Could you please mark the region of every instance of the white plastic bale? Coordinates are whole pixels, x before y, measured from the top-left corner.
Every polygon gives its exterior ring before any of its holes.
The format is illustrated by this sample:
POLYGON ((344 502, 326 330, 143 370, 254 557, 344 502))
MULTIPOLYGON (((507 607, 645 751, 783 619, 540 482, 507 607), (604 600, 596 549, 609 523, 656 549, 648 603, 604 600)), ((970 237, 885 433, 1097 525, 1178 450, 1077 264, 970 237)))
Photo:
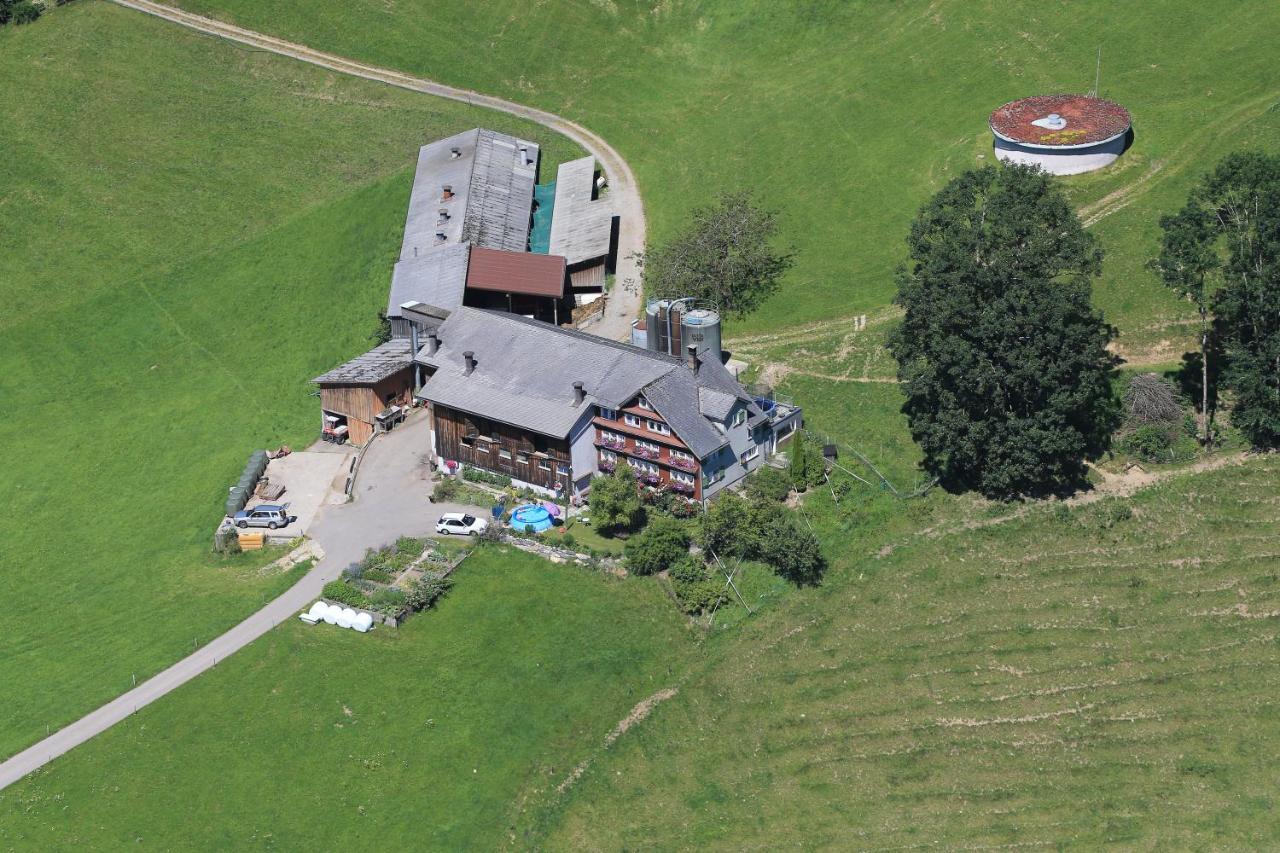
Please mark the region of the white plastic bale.
POLYGON ((311 607, 309 611, 310 616, 318 620, 323 618, 325 612, 328 608, 328 605, 322 601, 316 601, 311 607))
POLYGON ((357 614, 352 608, 345 608, 337 615, 337 625, 342 628, 351 628, 357 614))
POLYGON ((341 612, 341 608, 335 605, 331 605, 326 607, 322 617, 326 624, 337 624, 337 620, 338 616, 341 612))
POLYGON ((358 613, 351 627, 360 632, 367 632, 371 629, 373 621, 372 617, 366 613, 358 613))

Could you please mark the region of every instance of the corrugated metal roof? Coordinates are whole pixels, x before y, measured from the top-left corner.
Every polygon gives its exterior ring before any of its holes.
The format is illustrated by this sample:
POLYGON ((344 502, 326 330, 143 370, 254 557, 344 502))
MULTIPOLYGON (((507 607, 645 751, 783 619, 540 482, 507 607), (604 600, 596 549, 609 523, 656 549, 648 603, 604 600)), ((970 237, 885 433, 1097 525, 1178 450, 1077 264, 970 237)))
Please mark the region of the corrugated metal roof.
POLYGON ((593 199, 595 174, 595 159, 589 156, 561 164, 558 170, 549 245, 549 252, 566 256, 570 265, 607 256, 610 248, 613 212, 606 199, 593 199))
POLYGON ((562 256, 509 252, 472 246, 465 286, 474 289, 525 294, 558 298, 563 296, 566 283, 566 262, 562 256))
POLYGON ((382 344, 363 354, 312 380, 316 384, 339 384, 358 385, 375 384, 411 366, 414 361, 410 342, 405 339, 396 339, 382 344))
POLYGON ((467 278, 470 249, 469 243, 454 243, 399 262, 394 267, 387 312, 388 317, 402 317, 401 305, 411 302, 420 302, 450 311, 462 304, 467 278))
POLYGON ((409 260, 446 245, 469 241, 485 247, 522 251, 526 249, 539 151, 538 144, 486 129, 474 129, 421 146, 406 219, 400 260, 409 260), (443 199, 443 186, 451 187, 452 197, 443 199))

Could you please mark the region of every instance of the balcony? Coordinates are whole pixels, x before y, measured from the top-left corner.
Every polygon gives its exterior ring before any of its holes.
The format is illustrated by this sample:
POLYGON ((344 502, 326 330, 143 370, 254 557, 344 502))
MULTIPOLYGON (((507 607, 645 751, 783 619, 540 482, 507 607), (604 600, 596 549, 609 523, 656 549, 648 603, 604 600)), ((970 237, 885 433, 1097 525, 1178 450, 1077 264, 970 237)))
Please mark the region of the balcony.
POLYGON ((600 471, 607 473, 611 473, 615 470, 616 464, 614 461, 601 459, 597 461, 597 466, 600 471))
POLYGON ((696 472, 699 467, 698 463, 695 459, 675 456, 671 456, 667 461, 670 466, 688 472, 696 472))
POLYGON ((669 489, 679 493, 692 495, 695 491, 695 484, 689 483, 678 480, 671 480, 668 484, 669 489))
POLYGON ((626 441, 620 438, 606 437, 602 436, 597 443, 601 446, 617 451, 626 451, 626 441))
POLYGON ((660 456, 660 450, 653 448, 649 448, 638 445, 633 449, 628 452, 633 456, 644 459, 653 461, 657 461, 660 456))

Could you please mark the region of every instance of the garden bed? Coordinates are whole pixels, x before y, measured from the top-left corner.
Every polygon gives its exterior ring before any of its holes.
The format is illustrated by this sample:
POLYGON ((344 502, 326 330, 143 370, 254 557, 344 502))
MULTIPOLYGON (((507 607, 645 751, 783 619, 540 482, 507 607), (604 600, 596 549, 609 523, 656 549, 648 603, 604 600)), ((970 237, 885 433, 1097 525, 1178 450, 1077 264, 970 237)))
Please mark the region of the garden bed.
POLYGON ((403 537, 390 545, 368 550, 363 558, 344 569, 342 577, 325 585, 321 595, 327 602, 340 604, 364 611, 385 624, 398 625, 410 614, 428 607, 446 593, 451 584, 448 577, 470 553, 470 549, 457 552, 431 540, 403 537))

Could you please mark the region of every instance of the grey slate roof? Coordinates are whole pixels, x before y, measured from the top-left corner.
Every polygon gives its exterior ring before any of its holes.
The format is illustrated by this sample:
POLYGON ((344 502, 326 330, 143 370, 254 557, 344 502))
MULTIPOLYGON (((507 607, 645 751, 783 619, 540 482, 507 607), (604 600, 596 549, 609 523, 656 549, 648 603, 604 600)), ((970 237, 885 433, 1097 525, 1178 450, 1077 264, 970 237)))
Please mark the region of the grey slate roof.
POLYGON ((558 169, 548 253, 566 256, 569 265, 607 256, 610 247, 613 211, 606 199, 592 199, 595 173, 595 159, 590 156, 561 164, 558 169))
POLYGON ((539 149, 534 143, 489 130, 472 129, 421 147, 409 204, 400 259, 408 260, 449 244, 470 241, 487 248, 526 251, 539 149), (442 201, 442 187, 450 184, 454 197, 442 201), (437 231, 445 235, 444 241, 437 240, 437 231), (443 209, 449 214, 444 219, 438 212, 443 209), (451 154, 454 147, 460 151, 456 158, 451 154))
POLYGON ((401 306, 409 302, 420 302, 440 308, 450 310, 462 304, 468 269, 470 245, 466 243, 452 243, 399 262, 394 267, 387 311, 388 317, 402 317, 401 306))
POLYGON ((450 407, 553 437, 566 437, 574 426, 594 404, 618 409, 642 392, 679 438, 700 458, 724 446, 726 438, 710 419, 723 419, 726 396, 747 402, 751 399, 714 356, 701 361, 697 378, 680 359, 507 313, 462 307, 452 312, 439 329, 439 350, 430 356, 424 346, 417 355, 418 362, 436 369, 418 395, 450 407), (574 381, 583 381, 586 398, 580 406, 573 405, 574 381), (473 351, 477 364, 472 374, 466 377, 463 352, 473 351), (704 412, 700 403, 701 389, 706 388, 715 412, 704 412))
POLYGON ((368 352, 355 358, 312 380, 316 384, 343 384, 358 385, 375 384, 412 365, 413 360, 410 342, 402 338, 381 344, 368 352))

